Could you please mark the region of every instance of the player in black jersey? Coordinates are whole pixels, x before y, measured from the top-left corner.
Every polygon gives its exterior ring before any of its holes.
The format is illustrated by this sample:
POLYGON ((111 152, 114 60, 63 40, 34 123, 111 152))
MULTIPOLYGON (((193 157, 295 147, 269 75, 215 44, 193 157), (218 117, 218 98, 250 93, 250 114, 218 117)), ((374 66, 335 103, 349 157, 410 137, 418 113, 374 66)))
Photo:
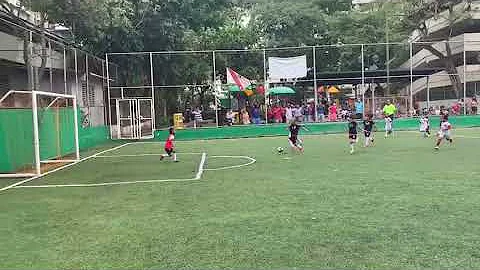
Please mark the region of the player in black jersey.
POLYGON ((288 128, 289 132, 288 140, 290 145, 294 151, 303 152, 304 150, 302 139, 301 141, 298 136, 300 129, 303 129, 307 131, 309 130, 303 126, 298 124, 294 119, 290 124, 288 128))
POLYGON ((363 128, 365 139, 365 147, 369 147, 371 142, 372 144, 374 141, 374 129, 376 129, 375 123, 372 119, 372 116, 368 114, 363 122, 363 128))
POLYGON ((351 149, 350 154, 353 154, 355 150, 354 151, 354 146, 357 142, 358 135, 357 128, 357 123, 353 118, 349 118, 348 128, 349 136, 350 147, 351 149))

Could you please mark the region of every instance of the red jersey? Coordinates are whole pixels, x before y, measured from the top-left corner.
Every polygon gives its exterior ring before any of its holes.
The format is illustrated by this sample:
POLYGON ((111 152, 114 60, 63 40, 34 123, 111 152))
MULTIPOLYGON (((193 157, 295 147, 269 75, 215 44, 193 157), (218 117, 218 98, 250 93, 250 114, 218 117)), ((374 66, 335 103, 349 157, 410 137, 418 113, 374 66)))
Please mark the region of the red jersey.
POLYGON ((175 136, 172 134, 170 134, 167 139, 165 144, 165 148, 168 149, 173 149, 173 143, 175 136))

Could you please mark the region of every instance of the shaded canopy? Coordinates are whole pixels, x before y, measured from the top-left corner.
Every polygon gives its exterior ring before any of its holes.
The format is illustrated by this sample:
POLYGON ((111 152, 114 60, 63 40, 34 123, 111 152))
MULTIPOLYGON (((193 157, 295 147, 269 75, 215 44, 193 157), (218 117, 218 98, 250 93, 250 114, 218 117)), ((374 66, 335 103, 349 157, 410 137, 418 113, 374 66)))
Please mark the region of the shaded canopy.
POLYGON ((268 92, 269 95, 288 95, 297 93, 295 91, 295 90, 289 87, 275 87, 268 90, 268 92))
POLYGON ((229 87, 229 91, 232 92, 241 92, 241 90, 239 86, 235 85, 230 85, 229 87))

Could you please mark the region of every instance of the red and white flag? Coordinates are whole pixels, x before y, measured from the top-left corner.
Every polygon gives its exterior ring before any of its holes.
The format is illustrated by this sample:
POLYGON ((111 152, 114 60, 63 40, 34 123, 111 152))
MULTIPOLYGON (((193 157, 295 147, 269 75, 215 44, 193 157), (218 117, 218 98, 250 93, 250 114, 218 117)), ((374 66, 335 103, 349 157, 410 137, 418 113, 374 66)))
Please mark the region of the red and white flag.
POLYGON ((252 83, 250 80, 240 75, 236 72, 233 70, 229 68, 227 68, 227 84, 234 84, 238 86, 239 87, 241 91, 245 91, 252 83))

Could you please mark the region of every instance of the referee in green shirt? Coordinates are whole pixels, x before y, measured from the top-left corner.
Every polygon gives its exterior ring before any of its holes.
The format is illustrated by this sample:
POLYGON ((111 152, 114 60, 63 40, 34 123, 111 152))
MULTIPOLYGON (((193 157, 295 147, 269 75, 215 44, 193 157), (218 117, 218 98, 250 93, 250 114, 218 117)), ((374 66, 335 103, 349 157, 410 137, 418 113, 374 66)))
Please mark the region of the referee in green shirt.
POLYGON ((397 111, 397 109, 395 105, 390 102, 392 101, 388 100, 386 105, 385 105, 383 109, 383 114, 384 112, 385 117, 390 117, 392 120, 392 122, 397 111))

